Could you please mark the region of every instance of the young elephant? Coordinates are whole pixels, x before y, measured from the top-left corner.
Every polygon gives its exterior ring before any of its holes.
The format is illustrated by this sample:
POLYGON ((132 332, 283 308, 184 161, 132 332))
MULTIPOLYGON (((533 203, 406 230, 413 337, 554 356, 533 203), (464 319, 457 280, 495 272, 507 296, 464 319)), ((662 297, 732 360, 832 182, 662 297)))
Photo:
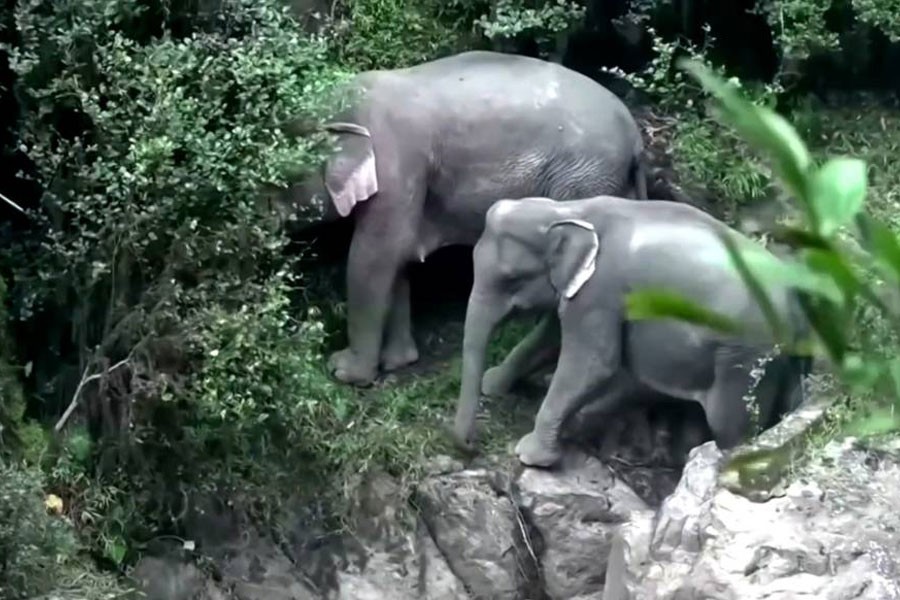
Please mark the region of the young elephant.
MULTIPOLYGON (((697 208, 669 201, 633 201, 616 197, 600 196, 563 203, 543 198, 498 201, 488 210, 485 229, 474 249, 474 282, 467 308, 464 339, 462 381, 453 434, 459 444, 471 449, 484 369, 486 347, 493 329, 513 311, 557 311, 558 320, 551 314, 484 379, 485 386, 500 392, 536 365, 538 355, 559 343, 558 364, 532 431, 520 440, 515 450, 521 462, 531 466, 552 467, 561 457, 559 434, 566 421, 588 402, 610 413, 635 398, 652 396, 701 403, 717 444, 725 450, 739 444, 751 430, 752 416, 745 396, 752 391, 758 410, 758 424, 766 429, 803 400, 803 378, 811 367, 809 358, 776 353, 753 390, 753 370, 774 353, 765 318, 735 270, 717 233, 731 230, 743 244, 754 244, 697 208), (647 286, 676 291, 738 321, 760 335, 726 335, 707 328, 672 320, 626 321, 624 301, 627 292, 647 286)), ((795 334, 804 334, 808 328, 791 289, 782 288, 772 298, 784 321, 796 326, 795 334)))

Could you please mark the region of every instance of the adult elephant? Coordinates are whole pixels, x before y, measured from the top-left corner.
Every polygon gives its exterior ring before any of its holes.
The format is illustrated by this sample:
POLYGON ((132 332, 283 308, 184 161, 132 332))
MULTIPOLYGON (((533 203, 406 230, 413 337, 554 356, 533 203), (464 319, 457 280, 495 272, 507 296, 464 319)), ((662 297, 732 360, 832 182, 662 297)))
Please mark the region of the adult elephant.
POLYGON ((419 360, 410 320, 409 284, 404 267, 413 261, 422 261, 435 250, 448 245, 474 245, 483 228, 485 214, 496 198, 546 195, 563 200, 597 194, 615 194, 646 199, 646 183, 641 161, 643 147, 638 127, 628 109, 615 95, 589 78, 561 66, 533 58, 476 50, 398 70, 363 72, 349 83, 350 103, 327 128, 338 135, 339 151, 324 164, 324 185, 338 215, 356 219, 347 265, 348 347, 331 355, 328 365, 338 380, 362 386, 373 382, 380 368, 387 372, 419 360))
MULTIPOLYGON (((755 397, 759 427, 766 429, 803 400, 803 379, 810 369, 810 357, 775 352, 764 315, 731 262, 719 234, 730 233, 742 244, 755 244, 695 207, 668 201, 637 201, 603 196, 562 203, 543 198, 498 201, 487 213, 485 230, 474 248, 475 277, 466 312, 461 387, 454 428, 458 443, 471 448, 477 407, 483 386, 500 392, 535 367, 535 358, 548 348, 559 347, 558 362, 546 396, 538 412, 533 431, 520 440, 515 450, 522 464, 549 468, 561 458, 559 436, 568 419, 591 401, 593 413, 612 414, 625 403, 648 398, 699 402, 716 442, 723 449, 732 448, 752 432, 753 410, 747 399, 755 397), (629 291, 648 287, 668 289, 687 296, 743 325, 748 333, 720 333, 697 325, 665 319, 627 322, 623 300, 629 291), (523 310, 551 313, 501 364, 484 377, 486 347, 493 329, 511 313, 523 310)), ((772 290, 771 299, 783 322, 791 324, 798 339, 810 333, 794 292, 786 285, 772 290)))

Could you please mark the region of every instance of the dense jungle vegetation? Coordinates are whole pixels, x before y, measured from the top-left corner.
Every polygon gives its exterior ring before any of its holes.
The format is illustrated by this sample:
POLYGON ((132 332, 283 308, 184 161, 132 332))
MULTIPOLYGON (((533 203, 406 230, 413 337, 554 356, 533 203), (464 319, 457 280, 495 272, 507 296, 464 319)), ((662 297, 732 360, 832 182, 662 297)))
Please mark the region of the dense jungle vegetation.
MULTIPOLYGON (((624 97, 646 124, 651 152, 672 155, 660 173, 731 221, 783 197, 770 168, 734 131, 713 119, 703 89, 675 65, 680 56, 692 57, 737 80, 754 103, 775 108, 793 123, 817 159, 840 154, 864 158, 868 166, 868 212, 896 230, 900 225, 900 113, 894 103, 900 83, 900 5, 894 0, 161 0, 6 0, 0 10, 0 274, 0 599, 59 596, 97 599, 120 586, 117 579, 156 535, 179 535, 185 499, 207 491, 251 507, 254 518, 276 522, 282 504, 304 499, 339 524, 342 500, 358 474, 373 466, 413 479, 419 458, 446 450, 439 423, 451 414, 458 389, 456 351, 436 352, 415 372, 360 391, 332 382, 323 356, 343 343, 341 258, 326 244, 289 239, 265 192, 294 180, 321 160, 329 141, 320 134, 285 126, 325 119, 331 86, 357 70, 405 66, 465 49, 491 48, 549 58, 594 77, 624 97)), ((862 339, 876 355, 897 348, 894 330, 869 303, 840 320, 841 339, 862 339)), ((863 376, 868 391, 851 394, 835 418, 834 433, 891 394, 863 376)), ((500 446, 510 437, 504 422, 493 422, 491 442, 500 446)), ((847 394, 847 370, 821 393, 847 394)), ((517 334, 511 329, 495 347, 496 356, 517 334)), ((435 325, 433 346, 452 333, 435 325)))

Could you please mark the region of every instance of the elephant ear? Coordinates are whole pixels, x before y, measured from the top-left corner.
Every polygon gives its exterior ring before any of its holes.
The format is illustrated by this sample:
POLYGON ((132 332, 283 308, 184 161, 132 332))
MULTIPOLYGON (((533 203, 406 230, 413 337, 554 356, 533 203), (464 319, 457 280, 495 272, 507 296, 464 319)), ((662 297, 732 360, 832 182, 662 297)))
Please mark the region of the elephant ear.
POLYGON ((365 201, 378 192, 378 186, 374 148, 369 130, 361 125, 340 122, 326 125, 326 130, 341 134, 339 138, 339 150, 328 159, 325 166, 325 186, 340 216, 347 217, 357 203, 365 201))
POLYGON ((599 241, 594 227, 591 223, 578 219, 567 219, 553 222, 548 229, 548 254, 547 259, 552 286, 567 299, 571 299, 593 275, 599 250, 599 241))

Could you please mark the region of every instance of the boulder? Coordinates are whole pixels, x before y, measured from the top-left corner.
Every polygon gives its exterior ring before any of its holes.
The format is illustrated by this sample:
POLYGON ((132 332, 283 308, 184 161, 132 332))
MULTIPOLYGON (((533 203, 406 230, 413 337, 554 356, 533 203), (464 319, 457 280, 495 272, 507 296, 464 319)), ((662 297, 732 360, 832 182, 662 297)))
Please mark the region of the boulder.
POLYGON ((797 472, 782 494, 759 503, 722 486, 718 476, 723 456, 711 441, 694 450, 678 488, 656 514, 645 513, 620 529, 613 546, 604 600, 760 600, 817 599, 830 600, 871 599, 900 599, 900 534, 900 453, 882 453, 878 459, 851 440, 830 443, 823 453, 797 472))
POLYGON ((463 471, 426 478, 417 488, 416 502, 420 507, 423 519, 441 554, 446 557, 452 571, 457 574, 473 597, 503 600, 520 600, 534 577, 534 550, 529 546, 525 520, 513 500, 512 482, 499 472, 486 469, 469 469, 463 471))
POLYGON ((602 591, 606 575, 606 568, 613 537, 618 527, 628 522, 635 512, 646 510, 647 506, 635 492, 612 474, 610 470, 597 459, 581 453, 571 453, 566 456, 559 470, 525 469, 517 481, 519 505, 542 540, 543 551, 539 559, 542 567, 544 588, 551 598, 560 599, 596 597, 602 591))

